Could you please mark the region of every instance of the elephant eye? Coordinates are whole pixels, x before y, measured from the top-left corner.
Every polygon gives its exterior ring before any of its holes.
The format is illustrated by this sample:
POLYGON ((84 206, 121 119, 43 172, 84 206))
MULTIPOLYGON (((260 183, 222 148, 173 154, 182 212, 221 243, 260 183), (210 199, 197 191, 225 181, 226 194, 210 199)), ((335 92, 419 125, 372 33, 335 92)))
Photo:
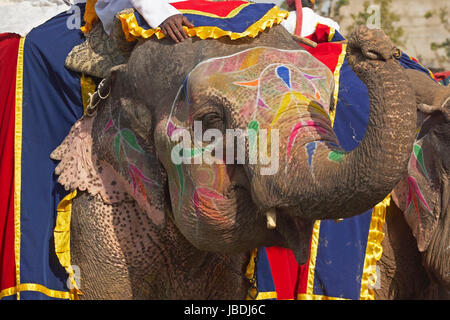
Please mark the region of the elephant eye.
POLYGON ((211 112, 206 114, 199 120, 203 123, 202 124, 203 130, 212 129, 217 129, 223 132, 224 130, 224 121, 223 117, 219 114, 215 112, 211 112))

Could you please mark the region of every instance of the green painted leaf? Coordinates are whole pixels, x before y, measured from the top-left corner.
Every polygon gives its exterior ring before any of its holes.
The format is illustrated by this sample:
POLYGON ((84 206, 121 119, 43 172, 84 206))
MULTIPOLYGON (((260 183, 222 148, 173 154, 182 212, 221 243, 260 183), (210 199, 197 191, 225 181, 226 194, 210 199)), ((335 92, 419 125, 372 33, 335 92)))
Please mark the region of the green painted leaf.
POLYGON ((175 165, 176 167, 177 172, 179 180, 180 188, 180 201, 184 191, 184 177, 181 165, 175 165))
POLYGON ((330 161, 341 162, 345 158, 346 152, 337 150, 330 152, 328 157, 330 161))
POLYGON ((140 146, 134 133, 129 129, 124 129, 120 131, 120 133, 129 146, 137 151, 141 153, 145 152, 144 151, 141 146, 140 146))
POLYGON ((424 174, 427 176, 427 171, 425 166, 423 154, 423 150, 420 145, 416 144, 415 143, 413 149, 417 160, 424 174))
POLYGON ((257 120, 253 120, 249 123, 248 127, 249 131, 251 129, 257 131, 258 131, 259 127, 259 122, 257 120))
POLYGON ((255 149, 256 151, 257 139, 257 133, 259 129, 259 123, 257 120, 253 120, 249 123, 247 133, 248 131, 249 142, 250 152, 254 152, 255 149))
POLYGON ((116 157, 116 158, 120 163, 120 153, 121 141, 121 137, 120 133, 117 133, 114 140, 114 149, 116 157))

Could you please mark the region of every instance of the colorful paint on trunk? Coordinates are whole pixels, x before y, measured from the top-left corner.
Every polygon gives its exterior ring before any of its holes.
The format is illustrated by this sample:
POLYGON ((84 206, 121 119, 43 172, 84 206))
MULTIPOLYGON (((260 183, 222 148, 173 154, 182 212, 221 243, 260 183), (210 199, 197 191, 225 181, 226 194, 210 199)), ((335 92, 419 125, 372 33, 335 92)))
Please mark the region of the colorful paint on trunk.
POLYGON ((329 153, 328 159, 331 161, 338 162, 342 162, 345 157, 346 153, 344 151, 334 150, 329 153))

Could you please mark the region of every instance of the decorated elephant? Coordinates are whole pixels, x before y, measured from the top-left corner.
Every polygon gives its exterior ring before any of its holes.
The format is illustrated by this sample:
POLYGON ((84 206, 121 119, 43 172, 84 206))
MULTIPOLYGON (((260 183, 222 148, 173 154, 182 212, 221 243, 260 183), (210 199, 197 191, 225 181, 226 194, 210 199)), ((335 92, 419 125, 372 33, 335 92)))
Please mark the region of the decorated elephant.
MULTIPOLYGON (((150 39, 131 48, 128 42, 116 43, 127 56, 113 67, 93 98, 85 116, 76 123, 64 141, 51 155, 60 162, 56 170, 61 184, 68 190, 79 190, 72 200, 71 233, 71 264, 80 266, 83 283, 83 297, 90 299, 245 299, 251 284, 245 273, 252 249, 261 246, 281 246, 292 250, 299 264, 307 262, 309 242, 315 220, 338 219, 358 215, 383 200, 407 173, 412 153, 417 155, 415 144, 418 107, 431 116, 422 127, 425 145, 436 146, 433 139, 439 139, 447 148, 448 119, 440 114, 448 108, 448 92, 437 88, 432 101, 418 89, 434 88, 434 84, 414 71, 407 72, 396 62, 394 46, 381 31, 360 27, 348 39, 348 60, 355 72, 368 87, 371 104, 369 123, 364 139, 354 151, 344 152, 331 126, 330 111, 332 107, 333 75, 326 66, 300 47, 282 27, 274 26, 253 39, 245 38, 231 41, 227 38, 199 40, 192 38, 176 45, 150 39)), ((427 161, 428 178, 445 184, 430 184, 430 192, 438 196, 424 206, 431 214, 438 207, 443 209, 413 233, 417 238, 426 237, 422 251, 432 242, 428 267, 448 289, 448 259, 441 239, 449 236, 446 214, 448 207, 448 193, 445 182, 448 175, 445 157, 435 157, 443 170, 435 173, 427 161), (437 266, 431 260, 439 255, 437 266)), ((407 212, 407 208, 398 195, 398 206, 407 212)), ((75 59, 89 61, 79 51, 75 59)), ((394 254, 402 250, 401 246, 392 250, 394 254)))
POLYGON ((387 214, 385 230, 385 240, 383 244, 383 255, 379 264, 384 281, 377 293, 380 298, 386 298, 398 296, 409 297, 449 299, 450 280, 449 275, 450 262, 449 249, 449 200, 448 181, 450 166, 448 157, 450 145, 449 137, 450 127, 450 103, 449 88, 437 85, 423 73, 407 72, 414 89, 417 101, 423 104, 418 112, 418 131, 409 162, 407 172, 392 192, 393 201, 387 214))

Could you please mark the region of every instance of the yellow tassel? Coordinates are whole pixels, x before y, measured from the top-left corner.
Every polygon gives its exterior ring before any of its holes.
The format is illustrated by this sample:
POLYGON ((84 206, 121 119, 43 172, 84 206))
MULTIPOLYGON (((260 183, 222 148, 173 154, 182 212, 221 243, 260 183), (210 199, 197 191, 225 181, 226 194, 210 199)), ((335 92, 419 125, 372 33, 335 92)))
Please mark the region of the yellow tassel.
POLYGON ((89 32, 92 28, 94 24, 98 21, 98 17, 95 10, 95 6, 97 2, 97 0, 87 0, 86 2, 84 18, 85 24, 81 29, 82 32, 85 33, 89 32))

